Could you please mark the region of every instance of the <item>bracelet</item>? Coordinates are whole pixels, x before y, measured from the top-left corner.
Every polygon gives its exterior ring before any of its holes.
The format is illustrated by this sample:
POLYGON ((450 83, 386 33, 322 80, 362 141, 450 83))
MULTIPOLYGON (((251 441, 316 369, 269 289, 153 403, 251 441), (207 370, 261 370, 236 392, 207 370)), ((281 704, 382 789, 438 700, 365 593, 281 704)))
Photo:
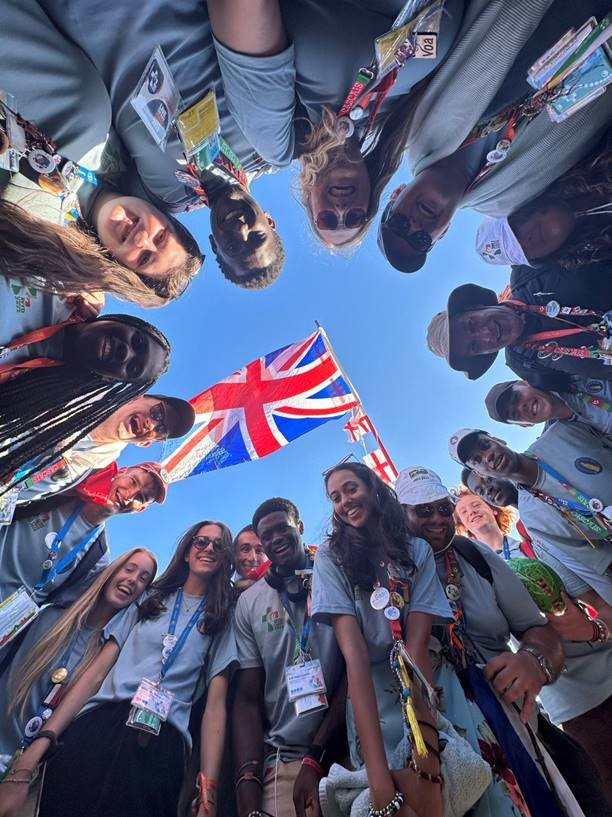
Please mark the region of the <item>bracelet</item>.
POLYGON ((311 744, 305 754, 313 758, 322 766, 326 753, 326 749, 318 744, 311 744))
POLYGON ((11 783, 28 785, 32 783, 34 779, 34 770, 23 768, 18 768, 14 769, 10 769, 6 774, 4 778, 1 782, 4 783, 11 783), (27 779, 17 779, 16 775, 23 773, 27 775, 27 779))
POLYGON ((591 622, 593 629, 593 636, 589 643, 599 642, 597 643, 604 643, 608 641, 610 636, 610 631, 608 625, 603 619, 596 617, 591 622))
POLYGON ((273 815, 272 815, 267 812, 260 809, 256 810, 253 810, 248 813, 247 817, 273 817, 273 815))
POLYGON ((302 766, 307 766, 313 769, 323 778, 326 774, 323 768, 318 761, 314 758, 307 754, 303 757, 302 762, 302 766))
POLYGON ((251 759, 244 762, 236 771, 235 776, 238 777, 246 769, 250 767, 256 767, 261 766, 262 760, 251 759))
POLYGON ((545 678, 545 684, 551 684, 557 679, 553 668, 549 660, 534 647, 529 645, 519 647, 517 654, 521 652, 527 653, 531 655, 536 659, 545 678))
POLYGON ((398 813, 402 806, 404 801, 404 795, 400 792, 396 790, 394 797, 387 805, 380 809, 374 809, 372 805, 369 806, 368 817, 392 817, 398 813))
POLYGON ((253 772, 246 772, 237 778, 235 785, 235 790, 244 782, 251 781, 257 783, 259 787, 263 790, 263 783, 261 779, 253 772))
POLYGON ((425 780, 429 782, 437 784, 442 785, 443 781, 442 775, 440 773, 436 775, 426 772, 418 768, 413 758, 411 757, 408 764, 409 768, 421 779, 425 780))

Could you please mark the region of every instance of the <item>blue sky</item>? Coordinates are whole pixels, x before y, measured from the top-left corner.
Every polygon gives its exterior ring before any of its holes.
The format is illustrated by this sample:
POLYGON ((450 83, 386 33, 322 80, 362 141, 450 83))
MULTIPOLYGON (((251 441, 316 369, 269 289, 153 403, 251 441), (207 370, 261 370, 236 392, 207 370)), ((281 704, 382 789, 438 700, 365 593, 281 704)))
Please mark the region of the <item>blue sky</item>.
MULTIPOLYGON (((485 412, 484 397, 492 384, 513 377, 500 356, 488 374, 473 383, 428 351, 425 341, 426 328, 434 313, 445 307, 447 295, 457 284, 475 282, 501 291, 508 279, 510 269, 482 263, 473 250, 475 230, 482 216, 472 211, 459 211, 445 239, 432 250, 426 268, 409 276, 393 270, 379 254, 373 229, 360 247, 349 254, 331 254, 312 238, 303 211, 291 192, 295 171, 291 168, 257 180, 252 192, 275 218, 286 248, 286 265, 277 283, 262 291, 241 290, 224 279, 208 246, 209 218, 205 208, 185 216, 183 222, 194 232, 207 256, 203 271, 180 300, 162 309, 137 312, 162 328, 172 343, 172 366, 154 388, 159 392, 190 398, 255 358, 311 334, 316 319, 327 331, 337 356, 352 381, 398 469, 421 464, 435 469, 450 486, 458 483, 460 469, 447 455, 447 439, 458 427, 469 426, 491 429, 522 451, 536 435, 533 431, 494 423, 485 412)), ((181 532, 199 519, 221 519, 235 531, 249 522, 256 505, 270 496, 285 495, 300 507, 307 542, 320 542, 330 516, 321 473, 350 452, 361 453, 361 446, 349 444, 340 420, 331 422, 264 459, 197 476, 172 485, 166 503, 140 514, 110 520, 109 535, 113 556, 137 544, 152 548, 164 567, 181 532)), ((120 461, 125 464, 161 457, 161 446, 156 444, 145 450, 129 445, 120 461)), ((384 196, 384 202, 395 185, 408 179, 407 168, 401 168, 384 196)), ((138 311, 134 307, 109 301, 106 311, 138 311)))

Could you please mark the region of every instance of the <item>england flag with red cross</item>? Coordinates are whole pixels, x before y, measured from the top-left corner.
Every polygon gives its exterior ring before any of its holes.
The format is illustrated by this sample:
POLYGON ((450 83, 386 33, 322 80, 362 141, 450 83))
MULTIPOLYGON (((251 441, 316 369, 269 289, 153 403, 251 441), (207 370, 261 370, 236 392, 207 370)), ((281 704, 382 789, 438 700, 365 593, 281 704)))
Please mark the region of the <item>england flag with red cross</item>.
POLYGON ((263 457, 325 423, 344 415, 360 402, 339 367, 324 331, 320 328, 307 338, 259 358, 190 400, 196 412, 196 421, 192 430, 183 439, 166 442, 162 464, 165 479, 169 482, 263 457))

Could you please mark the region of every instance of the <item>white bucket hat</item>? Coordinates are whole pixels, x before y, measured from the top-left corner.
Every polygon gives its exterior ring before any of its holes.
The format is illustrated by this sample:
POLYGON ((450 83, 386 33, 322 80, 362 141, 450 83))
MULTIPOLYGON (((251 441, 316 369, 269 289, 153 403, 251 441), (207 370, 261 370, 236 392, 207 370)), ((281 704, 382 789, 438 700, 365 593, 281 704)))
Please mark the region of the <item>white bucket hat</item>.
POLYGON ((410 505, 418 505, 432 502, 452 497, 436 472, 423 466, 411 466, 399 472, 394 486, 400 503, 410 505))

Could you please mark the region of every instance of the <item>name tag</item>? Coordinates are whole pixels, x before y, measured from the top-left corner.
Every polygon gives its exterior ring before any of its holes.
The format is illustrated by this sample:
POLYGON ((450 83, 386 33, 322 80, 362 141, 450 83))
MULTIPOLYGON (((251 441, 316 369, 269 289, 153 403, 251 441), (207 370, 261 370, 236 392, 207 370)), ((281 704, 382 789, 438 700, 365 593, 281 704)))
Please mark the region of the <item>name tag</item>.
POLYGON ((294 703, 296 715, 300 716, 324 709, 328 707, 328 703, 326 695, 326 686, 320 661, 316 659, 286 667, 285 674, 289 701, 294 703))
POLYGON ((145 710, 154 715, 162 721, 166 721, 174 698, 173 693, 156 682, 143 678, 131 702, 132 706, 145 710))
POLYGON ((417 33, 415 40, 415 58, 426 59, 435 59, 437 55, 437 33, 425 32, 423 33, 417 33))
POLYGON ((16 592, 0 603, 0 649, 7 644, 28 626, 38 614, 40 608, 31 597, 27 589, 22 586, 16 592))

